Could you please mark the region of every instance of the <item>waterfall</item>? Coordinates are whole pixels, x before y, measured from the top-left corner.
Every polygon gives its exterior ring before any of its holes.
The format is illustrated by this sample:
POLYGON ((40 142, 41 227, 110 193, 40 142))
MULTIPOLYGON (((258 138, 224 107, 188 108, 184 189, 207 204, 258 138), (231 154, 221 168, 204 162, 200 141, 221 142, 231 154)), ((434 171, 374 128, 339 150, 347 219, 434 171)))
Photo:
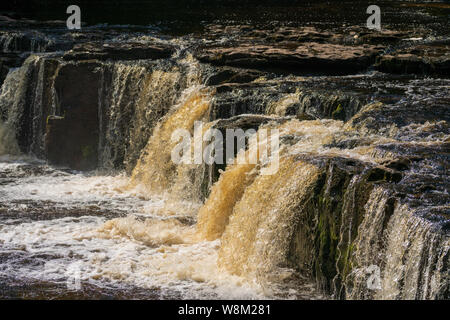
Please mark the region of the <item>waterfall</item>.
POLYGON ((214 185, 206 202, 199 211, 197 227, 200 237, 209 240, 220 238, 226 227, 235 205, 241 198, 245 190, 255 177, 257 173, 250 173, 255 166, 254 164, 237 164, 228 167, 226 171, 221 175, 218 181, 214 185))
POLYGON ((99 166, 104 169, 125 169, 127 173, 131 173, 135 167, 157 124, 179 101, 185 89, 200 85, 201 69, 188 58, 178 60, 168 60, 153 62, 142 61, 124 62, 114 62, 104 63, 101 68, 101 74, 99 100, 100 137, 99 146, 99 166))
POLYGON ((385 259, 385 265, 382 274, 381 290, 375 298, 384 299, 429 299, 444 298, 439 296, 448 290, 448 274, 446 270, 448 266, 450 240, 432 231, 433 226, 419 217, 413 215, 410 209, 405 204, 395 208, 394 214, 388 225, 387 232, 385 259))
POLYGON ((279 171, 272 176, 259 175, 258 166, 241 164, 229 165, 212 188, 211 193, 197 214, 197 234, 200 238, 210 240, 221 239, 218 262, 221 267, 233 274, 259 279, 260 283, 279 282, 298 266, 298 259, 294 264, 290 263, 293 255, 305 256, 304 263, 309 264, 320 286, 328 289, 335 298, 360 299, 423 299, 438 298, 446 293, 449 240, 405 204, 401 205, 390 188, 385 185, 374 185, 369 182, 371 161, 382 161, 387 158, 371 158, 375 153, 370 147, 353 150, 330 148, 329 142, 338 134, 347 134, 340 121, 305 121, 291 120, 279 126, 282 140, 293 135, 297 138, 284 146, 279 171), (339 155, 344 156, 343 161, 361 161, 362 167, 353 173, 338 169, 342 164, 330 165, 328 160, 339 155), (378 276, 372 287, 367 283, 371 276, 378 276), (302 242, 293 249, 292 239, 302 242), (325 162, 321 162, 318 157, 324 157, 325 162))
MULTIPOLYGON (((62 154, 61 145, 78 157, 95 149, 92 169, 99 168, 108 174, 121 172, 126 183, 114 189, 118 194, 116 202, 149 202, 150 209, 144 205, 137 210, 124 206, 118 212, 130 212, 127 217, 104 218, 92 233, 101 240, 129 240, 147 246, 156 252, 142 273, 159 271, 158 276, 165 281, 168 274, 182 280, 215 281, 219 272, 221 284, 231 278, 268 288, 282 284, 295 290, 299 277, 337 299, 435 299, 448 297, 449 240, 445 212, 449 205, 441 203, 448 195, 446 180, 436 187, 431 176, 446 175, 448 141, 446 121, 427 121, 404 125, 399 105, 387 106, 379 102, 363 106, 364 98, 312 89, 312 83, 301 87, 300 82, 261 79, 250 83, 206 86, 204 80, 214 72, 212 66, 204 67, 183 50, 169 59, 129 61, 67 61, 57 55, 43 54, 29 56, 20 68, 10 70, 0 91, 0 155, 26 153, 51 161, 46 146, 49 140, 56 155, 62 154), (226 166, 203 163, 176 163, 171 159, 178 142, 173 139, 173 132, 183 129, 193 136, 188 147, 191 156, 198 145, 205 146, 204 134, 211 129, 241 128, 254 130, 245 148, 233 150, 234 161, 226 166), (274 141, 272 136, 260 137, 263 130, 279 130, 279 156, 262 158, 261 146, 274 141), (187 252, 196 252, 199 258, 188 256, 189 264, 178 269, 173 264, 183 264, 187 252), (277 170, 269 175, 263 171, 276 164, 277 170), (400 121, 391 121, 391 110, 400 121), (258 158, 257 163, 240 160, 258 158), (80 83, 71 79, 84 79, 86 83, 80 83), (379 110, 388 112, 382 118, 379 110)), ((20 44, 19 35, 0 36, 0 45, 7 50, 21 50, 21 44, 41 52, 46 49, 37 43, 20 44)))
MULTIPOLYGON (((244 164, 237 162, 229 166, 214 185, 208 198, 198 213, 197 231, 200 237, 210 240, 221 238, 220 264, 232 273, 239 274, 257 273, 262 274, 268 274, 286 257, 295 217, 303 203, 307 202, 311 186, 317 181, 319 169, 315 165, 297 160, 294 155, 306 152, 317 152, 325 142, 329 140, 332 132, 341 127, 338 121, 331 122, 335 125, 329 126, 329 121, 304 121, 292 120, 274 127, 279 128, 282 139, 296 133, 299 139, 293 145, 281 150, 283 156, 280 162, 279 170, 274 175, 260 175, 261 164, 244 164)), ((249 152, 260 149, 253 147, 257 143, 268 143, 265 141, 254 141, 246 152, 242 151, 237 157, 248 156, 249 152)))
POLYGON ((16 139, 21 151, 27 153, 31 153, 39 157, 44 157, 44 138, 47 116, 56 113, 55 107, 54 78, 58 66, 56 61, 33 55, 26 59, 23 65, 19 68, 10 70, 2 86, 0 97, 0 111, 3 121, 15 129, 16 139))
POLYGON ((448 269, 449 239, 433 229, 432 225, 416 215, 407 205, 395 205, 388 203, 394 198, 390 198, 389 191, 382 188, 374 188, 365 209, 366 215, 359 228, 358 236, 354 244, 355 248, 353 255, 354 268, 351 274, 346 278, 346 298, 351 299, 437 299, 442 298, 448 290, 448 273, 444 270, 448 269), (374 288, 368 289, 367 284, 367 273, 376 270, 377 284, 374 288))
POLYGON ((5 154, 13 155, 18 154, 20 151, 16 140, 14 128, 4 123, 0 120, 0 155, 7 155, 5 154))
POLYGON ((3 85, 0 92, 0 113, 1 117, 0 124, 0 155, 9 154, 15 154, 19 152, 19 149, 16 138, 16 134, 14 122, 11 115, 13 111, 10 105, 14 103, 19 88, 20 82, 24 78, 20 74, 20 68, 9 72, 3 85))
POLYGON ((100 138, 99 149, 100 153, 99 160, 100 168, 111 169, 125 167, 128 173, 132 171, 157 122, 175 103, 186 84, 186 78, 180 67, 174 66, 168 69, 164 66, 117 62, 105 65, 102 71, 101 90, 99 103, 100 107, 100 125, 102 134, 100 138))
MULTIPOLYGON (((248 139, 249 145, 247 149, 237 150, 237 155, 233 162, 227 166, 226 170, 221 174, 217 182, 212 186, 211 191, 205 203, 200 209, 198 213, 197 233, 200 238, 209 240, 213 240, 221 237, 227 226, 230 218, 236 205, 241 199, 249 185, 251 185, 256 177, 260 172, 261 166, 268 161, 271 166, 270 159, 271 155, 267 154, 268 158, 264 158, 264 148, 271 144, 275 136, 269 131, 262 136, 259 131, 248 139), (257 161, 251 161, 252 159, 257 161)), ((260 127, 261 131, 269 128, 273 126, 278 129, 283 127, 276 124, 268 124, 260 127)))
POLYGON ((38 32, 6 32, 0 34, 0 52, 41 52, 45 51, 48 46, 52 44, 52 41, 50 40, 44 35, 38 32))
POLYGON ((147 74, 146 68, 143 66, 129 65, 117 63, 108 65, 102 72, 100 93, 99 110, 101 133, 99 141, 99 162, 101 167, 109 170, 122 166, 125 159, 125 154, 124 146, 127 142, 127 136, 129 123, 133 113, 136 99, 142 86, 142 82, 147 74))
POLYGON ((301 210, 302 205, 310 195, 311 189, 317 177, 318 169, 313 165, 297 161, 291 158, 281 159, 279 171, 276 175, 259 176, 246 188, 242 197, 235 205, 227 227, 222 237, 222 244, 219 254, 219 264, 231 272, 240 275, 256 274, 265 278, 273 276, 278 267, 286 267, 286 257, 288 245, 292 231, 293 220, 297 210, 301 210))
POLYGON ((364 217, 359 227, 360 231, 354 242, 354 252, 353 257, 349 257, 355 265, 351 273, 347 275, 345 281, 348 285, 346 287, 346 297, 350 299, 367 299, 374 298, 376 291, 367 289, 367 269, 373 265, 380 269, 383 258, 383 233, 387 223, 393 210, 386 210, 390 204, 390 195, 389 191, 381 187, 375 187, 372 191, 364 209, 364 217))
POLYGON ((22 150, 26 152, 28 151, 26 147, 29 140, 31 121, 30 102, 30 94, 33 94, 29 88, 32 81, 32 76, 39 59, 34 56, 32 56, 27 59, 22 67, 10 71, 7 76, 2 86, 0 97, 0 110, 3 121, 8 127, 13 128, 16 135, 22 138, 17 141, 22 150))
POLYGON ((172 110, 156 127, 133 171, 131 180, 133 185, 142 184, 150 191, 156 193, 162 193, 171 189, 176 179, 177 171, 177 166, 171 161, 171 153, 176 144, 172 139, 172 133, 178 129, 185 129, 193 133, 195 121, 206 120, 209 104, 210 97, 208 91, 200 87, 190 87, 184 94, 179 105, 175 106, 172 110))

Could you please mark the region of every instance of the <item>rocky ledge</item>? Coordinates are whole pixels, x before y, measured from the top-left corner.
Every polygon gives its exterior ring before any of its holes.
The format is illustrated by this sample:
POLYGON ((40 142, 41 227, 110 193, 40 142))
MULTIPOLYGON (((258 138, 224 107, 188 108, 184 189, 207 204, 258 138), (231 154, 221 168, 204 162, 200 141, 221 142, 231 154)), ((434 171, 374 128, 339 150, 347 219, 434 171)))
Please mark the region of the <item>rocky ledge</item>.
POLYGON ((377 62, 375 68, 383 72, 394 73, 432 74, 439 75, 450 75, 450 41, 434 41, 430 43, 422 44, 413 44, 409 47, 397 50, 391 53, 385 54, 379 57, 377 62))
POLYGON ((217 65, 224 65, 273 71, 287 70, 291 73, 298 74, 316 73, 323 74, 353 74, 366 69, 374 62, 377 55, 381 50, 381 48, 372 46, 363 46, 357 47, 332 44, 324 44, 312 42, 301 45, 283 45, 273 46, 248 44, 237 47, 224 47, 206 48, 200 51, 196 56, 200 61, 211 63, 217 65))
POLYGON ((147 43, 145 44, 136 42, 114 43, 91 42, 81 44, 77 44, 63 56, 64 60, 88 60, 93 59, 102 61, 107 60, 121 60, 160 59, 168 58, 173 54, 175 50, 173 46, 167 44, 157 43, 147 43))
POLYGON ((337 75, 354 74, 374 67, 381 71, 398 73, 441 74, 448 74, 449 55, 446 40, 422 41, 426 36, 423 31, 406 32, 402 31, 384 30, 380 32, 356 27, 337 28, 334 32, 325 31, 312 27, 284 27, 269 29, 256 29, 246 25, 233 26, 211 25, 208 28, 209 41, 197 47, 195 55, 200 61, 214 64, 294 74, 333 74, 337 75), (225 41, 218 41, 223 34, 228 34, 229 38, 225 41))

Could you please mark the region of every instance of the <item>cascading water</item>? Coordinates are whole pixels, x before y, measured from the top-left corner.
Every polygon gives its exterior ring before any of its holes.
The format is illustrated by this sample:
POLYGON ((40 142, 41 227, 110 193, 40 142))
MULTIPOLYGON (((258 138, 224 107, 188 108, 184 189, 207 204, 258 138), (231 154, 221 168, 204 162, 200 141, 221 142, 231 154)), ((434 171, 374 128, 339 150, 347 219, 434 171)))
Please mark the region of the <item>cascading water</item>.
POLYGON ((2 52, 41 52, 45 51, 48 46, 51 45, 51 40, 46 39, 44 35, 37 32, 7 32, 3 33, 0 33, 0 47, 2 52))
POLYGON ((449 239, 432 232, 433 226, 412 215, 408 207, 403 205, 396 207, 388 226, 386 243, 385 264, 382 276, 382 289, 376 297, 380 299, 428 299, 437 298, 446 290, 445 286, 448 286, 448 273, 444 270, 447 268, 450 245, 449 239))
POLYGON ((9 126, 6 124, 0 121, 0 155, 4 155, 8 154, 13 155, 17 154, 20 152, 16 141, 14 129, 9 126))
POLYGON ((312 165, 287 158, 280 161, 279 175, 267 176, 259 176, 246 188, 242 197, 235 205, 227 227, 223 236, 219 259, 219 264, 236 274, 250 274, 255 273, 259 276, 271 277, 278 267, 285 266, 288 244, 292 232, 293 220, 297 210, 301 210, 301 205, 310 194, 310 189, 317 178, 318 169, 312 165))
POLYGON ((173 132, 178 129, 185 129, 190 130, 193 134, 194 122, 204 119, 207 113, 209 107, 208 96, 208 92, 202 92, 201 88, 190 88, 182 102, 170 115, 157 126, 133 172, 132 177, 133 182, 143 183, 153 192, 160 193, 170 189, 175 180, 176 170, 176 166, 171 160, 171 152, 177 143, 171 140, 173 132))
POLYGON ((140 156, 140 152, 145 146, 155 125, 176 102, 180 93, 189 81, 188 76, 181 65, 156 65, 113 63, 105 66, 102 72, 100 103, 102 132, 101 141, 99 146, 101 167, 108 169, 120 168, 125 167, 127 171, 131 172, 140 156))
MULTIPOLYGON (((426 84, 442 92, 449 86, 446 79, 391 79, 377 73, 343 77, 297 77, 258 73, 202 64, 190 55, 189 39, 177 41, 158 39, 157 45, 170 45, 170 55, 126 61, 126 50, 91 60, 71 60, 75 55, 47 54, 31 55, 20 68, 10 70, 2 86, 0 97, 0 173, 0 280, 29 283, 61 283, 71 276, 65 272, 75 267, 84 285, 121 290, 145 289, 147 298, 264 298, 427 299, 448 298, 449 239, 448 234, 448 128, 445 95, 433 92, 430 99, 423 94, 411 95, 426 84), (204 134, 210 129, 226 130, 240 127, 255 130, 244 149, 232 150, 234 161, 225 167, 202 163, 173 163, 172 153, 177 143, 171 137, 177 129, 186 130, 193 138, 188 149, 192 156, 197 145, 205 147, 204 134), (279 131, 279 157, 260 158, 260 147, 273 141, 271 136, 255 139, 264 130, 279 131), (59 158, 63 146, 74 152, 68 155, 75 165, 93 157, 95 171, 84 172, 59 158), (374 92, 364 92, 369 82, 377 93, 389 90, 408 92, 398 97, 390 91, 385 96, 390 103, 372 102, 374 92), (50 163, 30 157, 17 160, 2 156, 21 152, 46 160, 50 163), (350 84, 342 92, 325 90, 342 82, 350 84), (239 161, 253 156, 260 160, 256 163, 239 161), (272 174, 263 174, 272 165, 278 169, 272 174), (71 76, 83 78, 87 83, 72 81, 71 76)), ((14 35, 0 38, 5 51, 21 50, 14 35)), ((29 51, 46 51, 45 47, 32 43, 29 51)))

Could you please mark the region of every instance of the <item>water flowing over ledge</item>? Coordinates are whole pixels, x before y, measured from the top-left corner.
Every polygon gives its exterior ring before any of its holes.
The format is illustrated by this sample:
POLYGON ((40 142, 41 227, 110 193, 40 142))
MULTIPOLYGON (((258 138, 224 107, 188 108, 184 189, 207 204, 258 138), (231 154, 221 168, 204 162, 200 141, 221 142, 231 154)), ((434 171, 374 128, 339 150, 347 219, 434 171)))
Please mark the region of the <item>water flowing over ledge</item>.
MULTIPOLYGON (((208 25, 210 39, 199 39, 197 35, 175 38, 132 34, 120 37, 105 31, 108 45, 102 46, 94 29, 92 38, 68 47, 67 35, 58 41, 61 51, 54 50, 44 36, 2 33, 0 40, 4 53, 27 51, 29 56, 4 77, 0 95, 0 281, 5 284, 5 296, 14 294, 13 282, 28 283, 31 292, 40 286, 51 288, 39 297, 64 295, 68 269, 78 271, 85 292, 122 292, 125 296, 151 298, 432 299, 449 299, 449 181, 448 172, 450 103, 448 74, 438 75, 427 67, 415 68, 416 76, 384 73, 366 68, 391 72, 377 41, 401 41, 403 33, 384 33, 377 39, 368 37, 349 46, 343 33, 333 39, 328 33, 311 28, 277 30, 272 37, 281 37, 282 51, 259 47, 246 51, 259 38, 242 26, 208 25), (253 164, 177 164, 171 161, 173 130, 184 129, 194 136, 194 122, 202 121, 204 131, 215 128, 224 134, 229 129, 279 130, 280 146, 278 171, 270 176, 262 173, 275 159, 253 164), (289 49, 289 37, 295 35, 323 54, 317 66, 289 49), (338 69, 342 59, 334 56, 336 48, 347 50, 343 61, 356 67, 345 75, 338 69), (371 288, 367 280, 378 270, 379 278, 371 288), (296 72, 286 75, 286 60, 296 72), (373 47, 354 48, 367 40, 373 47), (233 52, 227 43, 234 41, 239 44, 233 52), (324 75, 324 65, 335 69, 324 75), (325 38, 331 46, 319 45, 325 38)), ((231 150, 236 160, 253 152, 251 140, 246 150, 231 150)), ((396 60, 397 71, 408 66, 396 60)))

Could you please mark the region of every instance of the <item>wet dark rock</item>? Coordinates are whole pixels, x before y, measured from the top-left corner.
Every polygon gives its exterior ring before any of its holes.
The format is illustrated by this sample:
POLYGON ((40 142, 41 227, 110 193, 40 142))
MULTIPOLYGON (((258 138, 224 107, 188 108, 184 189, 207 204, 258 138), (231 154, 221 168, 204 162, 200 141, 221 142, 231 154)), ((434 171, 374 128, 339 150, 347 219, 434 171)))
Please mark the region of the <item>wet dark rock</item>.
POLYGON ((385 30, 379 31, 371 30, 364 28, 365 29, 350 32, 350 36, 352 36, 354 43, 358 44, 362 44, 391 45, 397 44, 404 39, 413 37, 418 37, 419 35, 409 32, 402 32, 390 30, 385 30))
POLYGON ((229 36, 232 41, 243 42, 263 42, 273 44, 279 43, 310 42, 318 42, 320 43, 332 41, 336 36, 336 34, 328 31, 319 30, 313 27, 276 26, 276 25, 267 26, 261 25, 258 26, 242 24, 233 25, 213 24, 208 24, 205 28, 205 34, 208 39, 214 40, 219 39, 225 34, 229 35, 229 36))
POLYGON ((68 60, 85 60, 94 59, 103 61, 104 60, 123 60, 158 59, 169 58, 174 52, 174 48, 169 45, 160 43, 148 44, 144 44, 135 42, 127 43, 122 43, 116 42, 112 43, 96 42, 89 42, 75 45, 72 50, 69 51, 64 54, 63 59, 68 60))
POLYGON ((347 125, 365 134, 376 134, 408 141, 436 138, 449 133, 448 123, 450 120, 450 98, 440 98, 430 99, 424 98, 416 101, 406 101, 393 105, 387 105, 380 103, 371 104, 366 106, 349 121, 347 125))
POLYGON ((383 165, 388 168, 401 171, 407 170, 410 168, 411 162, 412 161, 407 158, 398 158, 400 159, 390 160, 386 161, 383 165))
MULTIPOLYGON (((333 75, 352 74, 366 69, 375 61, 375 57, 382 53, 387 45, 398 45, 404 38, 412 36, 411 32, 389 30, 375 31, 360 27, 339 27, 329 31, 313 27, 278 26, 228 25, 212 24, 206 26, 206 36, 211 42, 196 49, 196 56, 200 61, 220 65, 224 65, 245 68, 258 69, 280 73, 305 74, 326 74, 333 75), (227 34, 226 40, 222 37, 227 34)), ((421 36, 421 33, 414 32, 413 36, 421 36)))
POLYGON ((370 170, 367 180, 369 182, 375 182, 384 181, 396 183, 400 182, 402 178, 402 174, 400 172, 386 168, 384 168, 380 166, 381 167, 376 167, 370 170))
MULTIPOLYGON (((384 205, 378 232, 380 240, 385 233, 396 206, 400 204, 405 204, 419 215, 434 224, 434 232, 437 238, 445 241, 448 230, 449 212, 445 208, 445 203, 449 199, 444 194, 449 182, 448 176, 442 176, 422 174, 418 176, 414 171, 400 172, 354 159, 350 160, 339 157, 326 157, 300 156, 298 160, 310 162, 319 167, 321 171, 308 201, 298 210, 297 223, 292 237, 288 259, 293 267, 315 279, 319 287, 337 298, 346 298, 349 291, 345 290, 354 288, 357 284, 351 276, 353 268, 360 267, 355 259, 355 246, 362 222, 366 214, 365 206, 374 187, 381 187, 388 196, 384 205)), ((370 299, 376 292, 361 290, 359 298, 370 299)), ((381 241, 373 244, 384 250, 385 244, 381 241)), ((437 296, 445 296, 445 287, 437 296)), ((372 261, 378 263, 378 258, 374 256, 372 261)), ((428 257, 426 251, 423 252, 424 257, 428 257)))
POLYGON ((380 57, 375 65, 375 68, 380 71, 392 73, 434 74, 448 76, 450 73, 450 42, 444 41, 425 44, 419 44, 384 55, 380 57))
POLYGON ((315 89, 302 82, 269 82, 241 84, 224 84, 216 87, 216 94, 212 103, 210 115, 211 119, 227 118, 242 114, 260 114, 284 116, 294 116, 301 120, 309 120, 326 118, 346 121, 355 115, 362 107, 364 103, 364 98, 362 99, 353 94, 349 94, 337 91, 329 91, 322 89, 315 89))
POLYGON ((337 120, 347 121, 361 109, 363 105, 361 101, 356 97, 340 93, 332 93, 317 91, 306 90, 301 92, 298 103, 291 106, 286 110, 286 115, 295 114, 299 120, 307 120, 329 118, 337 120))
POLYGON ((57 201, 43 200, 33 200, 21 199, 19 200, 14 200, 7 203, 0 203, 0 220, 16 219, 15 224, 32 222, 33 221, 43 221, 71 217, 75 219, 88 216, 99 217, 103 217, 107 219, 111 219, 119 217, 124 217, 127 215, 127 211, 117 209, 109 210, 103 207, 99 207, 97 202, 92 203, 91 205, 84 203, 68 206, 57 201))
POLYGON ((0 87, 3 83, 3 82, 7 75, 9 71, 9 67, 7 63, 2 59, 0 61, 0 87))
POLYGON ((244 130, 251 129, 257 129, 261 125, 270 122, 279 123, 283 123, 292 119, 292 117, 277 117, 261 115, 248 114, 244 115, 241 115, 226 119, 221 119, 216 122, 213 127, 220 130, 233 129, 240 129, 244 130))
POLYGON ((336 157, 332 159, 327 158, 303 159, 312 162, 321 168, 321 172, 308 203, 303 206, 299 214, 291 242, 291 247, 288 259, 297 269, 315 279, 320 288, 339 297, 340 289, 344 286, 345 270, 348 265, 347 257, 339 254, 340 250, 346 250, 356 236, 359 222, 364 214, 364 206, 374 185, 367 182, 363 178, 359 179, 356 186, 351 184, 353 176, 360 175, 364 170, 366 164, 356 161, 349 166, 346 159, 336 157), (343 241, 338 238, 342 231, 344 227, 346 231, 343 241), (343 206, 344 201, 350 201, 347 207, 343 206), (347 224, 348 219, 354 219, 353 223, 347 224), (351 200, 347 195, 349 191, 352 195, 351 200))
POLYGON ((404 201, 407 201, 411 207, 426 208, 429 210, 433 210, 434 214, 442 215, 446 205, 449 199, 447 191, 450 186, 450 180, 448 166, 448 160, 450 152, 450 143, 436 141, 430 144, 410 143, 397 143, 383 144, 376 146, 377 153, 381 155, 388 154, 395 159, 384 162, 385 167, 394 167, 394 169, 400 170, 403 177, 401 181, 395 185, 395 190, 399 193, 404 194, 404 201))
MULTIPOLYGON (((266 111, 270 103, 277 101, 283 96, 283 92, 275 84, 265 83, 233 84, 224 84, 216 87, 216 93, 210 109, 210 119, 212 120, 228 118, 242 114, 266 114, 266 111)), ((290 91, 295 92, 295 88, 293 87, 287 90, 290 91)))
POLYGON ((24 57, 13 53, 0 53, 0 62, 3 68, 11 68, 20 67, 24 61, 25 59, 24 57))
POLYGON ((205 27, 205 36, 212 41, 223 40, 222 36, 226 33, 229 37, 229 42, 240 43, 264 43, 274 45, 294 46, 300 43, 329 43, 345 45, 362 45, 366 44, 377 45, 390 45, 399 43, 403 39, 414 37, 421 37, 427 34, 418 30, 401 31, 386 29, 380 31, 367 29, 366 27, 356 26, 352 25, 348 26, 335 26, 331 29, 326 30, 322 27, 286 25, 280 25, 272 24, 266 25, 262 24, 258 25, 232 25, 210 24, 205 27))
POLYGON ((375 60, 376 55, 380 52, 380 48, 367 45, 356 47, 325 43, 310 42, 302 44, 276 45, 271 46, 262 44, 255 45, 246 43, 231 47, 211 47, 201 48, 197 51, 196 56, 201 62, 211 63, 215 65, 223 65, 272 71, 279 71, 296 74, 352 74, 364 70, 372 64, 375 60))
POLYGON ((251 82, 264 75, 264 73, 259 72, 255 70, 249 70, 225 67, 220 69, 215 73, 208 77, 206 84, 211 86, 223 84, 228 83, 246 83, 251 82))
POLYGON ((0 33, 0 47, 2 52, 43 52, 50 43, 51 41, 43 33, 36 31, 20 31, 16 32, 12 31, 4 31, 0 33))
POLYGON ((59 69, 55 79, 55 89, 57 93, 60 111, 63 116, 52 117, 48 117, 47 122, 45 141, 46 156, 50 163, 58 165, 64 165, 75 169, 84 170, 94 169, 97 166, 98 156, 99 122, 98 115, 99 73, 96 71, 99 65, 94 62, 82 62, 62 65, 59 69))

